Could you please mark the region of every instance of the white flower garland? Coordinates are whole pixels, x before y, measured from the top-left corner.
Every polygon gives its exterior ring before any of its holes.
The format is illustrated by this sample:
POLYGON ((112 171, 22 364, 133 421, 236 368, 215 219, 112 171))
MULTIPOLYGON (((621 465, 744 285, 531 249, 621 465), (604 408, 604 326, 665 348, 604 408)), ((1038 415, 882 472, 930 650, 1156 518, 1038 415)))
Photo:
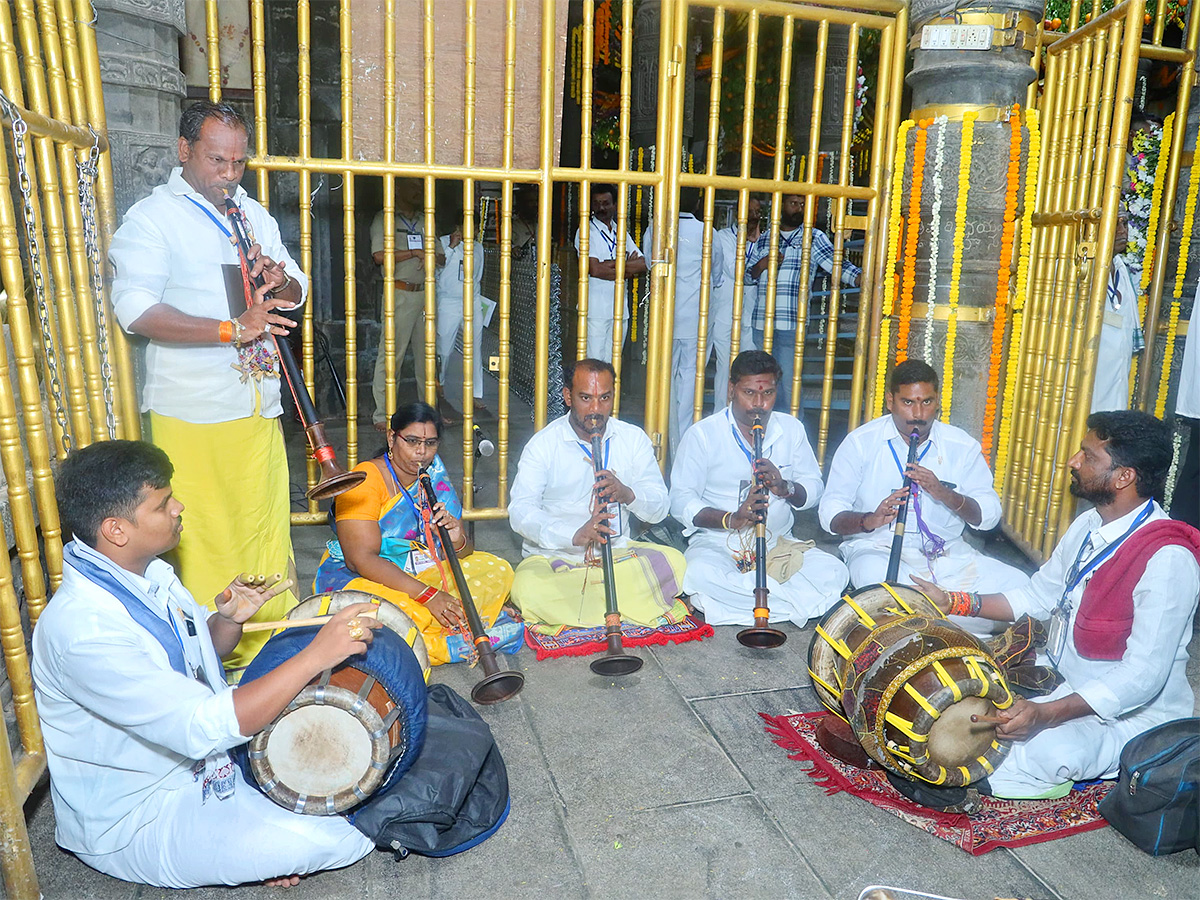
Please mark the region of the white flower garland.
POLYGON ((932 357, 933 345, 933 328, 937 281, 937 271, 940 235, 943 182, 942 171, 943 167, 947 117, 943 115, 936 118, 934 123, 938 128, 935 151, 935 158, 932 172, 933 196, 930 225, 930 252, 928 266, 928 282, 927 303, 924 339, 924 361, 928 364, 932 357))

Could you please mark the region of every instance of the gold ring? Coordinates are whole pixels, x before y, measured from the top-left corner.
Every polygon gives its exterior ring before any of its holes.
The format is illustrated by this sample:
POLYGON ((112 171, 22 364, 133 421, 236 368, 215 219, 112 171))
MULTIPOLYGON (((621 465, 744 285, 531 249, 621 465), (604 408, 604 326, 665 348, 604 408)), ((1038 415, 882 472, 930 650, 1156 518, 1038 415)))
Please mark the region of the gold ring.
POLYGON ((355 625, 349 628, 349 634, 352 640, 361 641, 365 636, 365 630, 359 625, 355 625))

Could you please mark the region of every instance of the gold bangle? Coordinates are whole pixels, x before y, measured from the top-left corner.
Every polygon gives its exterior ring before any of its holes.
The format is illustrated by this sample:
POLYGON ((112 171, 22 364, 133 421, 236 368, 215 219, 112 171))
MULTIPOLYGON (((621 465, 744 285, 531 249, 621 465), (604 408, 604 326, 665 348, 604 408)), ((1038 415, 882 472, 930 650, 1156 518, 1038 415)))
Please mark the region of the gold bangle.
POLYGON ((731 516, 731 512, 726 512, 723 516, 721 520, 721 528, 728 531, 729 525, 729 520, 731 516))
MULTIPOLYGON (((957 495, 961 497, 961 502, 952 511, 957 514, 964 508, 968 498, 965 494, 960 493, 957 495)), ((952 491, 952 493, 958 493, 956 492, 952 491)))

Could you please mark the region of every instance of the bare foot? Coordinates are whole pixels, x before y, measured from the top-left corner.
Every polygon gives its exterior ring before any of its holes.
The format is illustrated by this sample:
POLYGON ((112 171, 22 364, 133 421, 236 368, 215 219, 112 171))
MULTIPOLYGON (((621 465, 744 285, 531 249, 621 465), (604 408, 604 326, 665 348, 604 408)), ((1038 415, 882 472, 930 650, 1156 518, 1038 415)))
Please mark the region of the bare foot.
POLYGON ((273 887, 290 888, 298 885, 301 879, 299 875, 293 875, 272 879, 268 879, 264 881, 265 885, 273 887))
POLYGON ((388 422, 376 422, 373 426, 376 431, 384 434, 388 431, 389 427, 388 422))

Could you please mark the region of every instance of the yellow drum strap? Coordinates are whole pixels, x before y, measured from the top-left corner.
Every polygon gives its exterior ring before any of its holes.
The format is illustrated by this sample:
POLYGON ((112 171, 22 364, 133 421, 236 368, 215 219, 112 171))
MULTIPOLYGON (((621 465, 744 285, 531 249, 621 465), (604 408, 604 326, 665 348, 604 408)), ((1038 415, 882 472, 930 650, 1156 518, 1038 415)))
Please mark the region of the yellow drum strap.
POLYGON ((913 741, 919 743, 924 743, 928 740, 928 735, 920 735, 916 733, 912 722, 908 721, 889 711, 885 715, 885 720, 905 734, 913 741))
POLYGON ((852 599, 847 595, 844 602, 853 609, 862 623, 870 628, 876 628, 876 621, 860 606, 852 599))
POLYGON ((833 638, 818 624, 816 631, 825 641, 831 645, 836 652, 845 659, 849 659, 852 655, 847 645, 842 640, 833 638))
POLYGON ((976 657, 968 656, 964 656, 963 661, 972 676, 981 682, 982 686, 980 697, 987 697, 990 687, 989 679, 983 671, 979 661, 976 657))
POLYGON ((940 717, 941 712, 931 705, 926 698, 921 695, 910 683, 905 683, 904 689, 914 700, 921 707, 935 720, 940 717))
POLYGON ((963 700, 963 694, 957 683, 948 673, 940 662, 935 660, 932 665, 940 681, 947 687, 951 688, 955 703, 963 700))

